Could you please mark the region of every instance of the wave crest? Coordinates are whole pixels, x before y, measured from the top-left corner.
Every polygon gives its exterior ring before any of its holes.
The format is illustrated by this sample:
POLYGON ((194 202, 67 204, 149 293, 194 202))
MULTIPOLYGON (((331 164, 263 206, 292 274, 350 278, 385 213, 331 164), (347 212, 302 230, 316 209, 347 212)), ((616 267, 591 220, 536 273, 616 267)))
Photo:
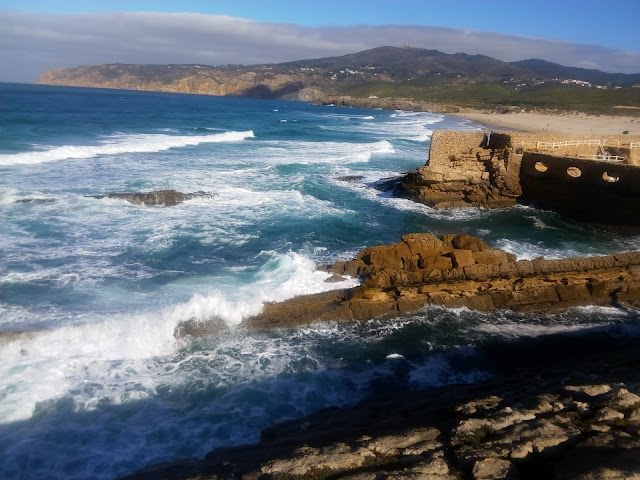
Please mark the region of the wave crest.
POLYGON ((65 145, 39 151, 33 151, 16 154, 6 154, 0 155, 0 166, 9 166, 23 164, 34 164, 71 159, 86 159, 102 155, 113 155, 129 153, 149 153, 163 151, 168 149, 199 145, 205 143, 235 142, 254 137, 253 130, 238 132, 234 131, 205 135, 172 135, 158 134, 112 135, 97 145, 65 145))

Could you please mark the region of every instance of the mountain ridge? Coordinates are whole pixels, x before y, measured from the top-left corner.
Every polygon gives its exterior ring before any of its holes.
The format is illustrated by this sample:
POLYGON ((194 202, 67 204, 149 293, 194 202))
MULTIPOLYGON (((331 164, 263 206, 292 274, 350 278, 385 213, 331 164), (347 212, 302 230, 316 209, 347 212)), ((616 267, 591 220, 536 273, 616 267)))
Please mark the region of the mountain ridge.
POLYGON ((141 64, 111 64, 52 69, 43 73, 36 82, 40 84, 144 90, 215 95, 227 95, 312 101, 328 95, 374 96, 376 89, 383 84, 393 97, 437 94, 443 88, 459 90, 475 84, 487 84, 498 85, 510 92, 517 92, 522 85, 533 87, 547 82, 578 81, 583 85, 598 84, 599 88, 629 88, 640 83, 640 74, 609 73, 596 70, 568 67, 539 59, 530 59, 513 62, 505 62, 483 55, 472 55, 464 53, 447 54, 439 51, 419 48, 383 46, 346 55, 273 64, 211 66, 194 64, 145 65, 141 64), (394 90, 408 85, 418 91, 403 96, 394 90))

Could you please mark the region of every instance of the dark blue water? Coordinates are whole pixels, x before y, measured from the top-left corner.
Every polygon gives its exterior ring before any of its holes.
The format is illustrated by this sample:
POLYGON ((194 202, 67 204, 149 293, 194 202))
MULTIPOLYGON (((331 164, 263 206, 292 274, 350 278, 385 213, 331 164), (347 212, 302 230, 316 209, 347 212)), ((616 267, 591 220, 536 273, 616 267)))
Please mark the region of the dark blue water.
POLYGON ((512 314, 488 314, 432 308, 412 318, 341 325, 317 325, 292 331, 247 334, 233 329, 222 335, 193 340, 175 340, 173 330, 183 319, 222 320, 232 327, 261 310, 263 303, 356 283, 328 284, 314 266, 351 257, 364 246, 397 241, 402 234, 419 231, 470 233, 524 258, 598 254, 638 249, 640 240, 589 229, 549 213, 521 207, 492 211, 472 209, 444 213, 376 191, 371 184, 425 163, 433 129, 476 129, 482 126, 445 115, 313 106, 306 103, 5 84, 0 86, 1 267, 0 329, 0 478, 114 478, 149 464, 185 456, 201 456, 213 448, 256 441, 262 428, 331 405, 352 403, 378 390, 474 381, 491 373, 450 361, 452 355, 472 355, 476 344, 635 321, 629 314, 612 309, 582 308, 561 315, 534 317, 512 314), (215 197, 195 199, 171 208, 137 206, 118 200, 86 197, 116 192, 166 189, 215 192, 215 197), (24 332, 9 338, 7 332, 24 332))

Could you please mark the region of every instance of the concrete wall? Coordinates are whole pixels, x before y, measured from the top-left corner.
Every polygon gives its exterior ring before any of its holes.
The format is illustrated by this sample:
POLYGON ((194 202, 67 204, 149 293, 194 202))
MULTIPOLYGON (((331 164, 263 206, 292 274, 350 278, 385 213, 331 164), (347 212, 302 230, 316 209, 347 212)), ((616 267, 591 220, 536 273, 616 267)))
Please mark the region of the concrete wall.
POLYGON ((640 168, 635 166, 581 159, 562 157, 532 152, 525 152, 522 159, 520 171, 520 182, 523 193, 518 202, 524 204, 555 211, 563 215, 589 222, 625 226, 640 226, 640 168))
MULTIPOLYGON (((476 131, 454 131, 438 130, 433 133, 429 155, 428 165, 448 165, 452 156, 468 155, 481 146, 484 136, 488 132, 476 131)), ((521 132, 497 131, 493 133, 507 134, 511 136, 511 145, 514 150, 536 151, 537 142, 554 142, 578 140, 605 140, 609 143, 619 142, 627 147, 631 141, 640 143, 640 137, 625 135, 612 135, 602 136, 590 134, 586 135, 566 134, 545 134, 521 132)), ((572 146, 552 149, 540 149, 541 152, 564 156, 591 156, 597 153, 598 146, 572 146)), ((631 149, 630 161, 634 164, 640 164, 640 148, 631 149)))

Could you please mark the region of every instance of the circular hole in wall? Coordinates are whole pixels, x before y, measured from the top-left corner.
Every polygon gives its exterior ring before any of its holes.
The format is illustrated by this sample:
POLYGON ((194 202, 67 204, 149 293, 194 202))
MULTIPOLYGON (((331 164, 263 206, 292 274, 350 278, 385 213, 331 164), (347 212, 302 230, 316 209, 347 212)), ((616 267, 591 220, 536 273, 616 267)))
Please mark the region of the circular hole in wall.
POLYGON ((567 169, 567 174, 572 177, 575 178, 576 178, 580 177, 582 173, 580 169, 572 166, 567 169))
POLYGON ((602 177, 605 182, 614 183, 619 181, 619 176, 616 176, 610 175, 605 171, 602 176, 602 177))
POLYGON ((535 169, 540 172, 545 172, 548 170, 548 166, 545 164, 541 162, 536 162, 534 166, 535 169))

